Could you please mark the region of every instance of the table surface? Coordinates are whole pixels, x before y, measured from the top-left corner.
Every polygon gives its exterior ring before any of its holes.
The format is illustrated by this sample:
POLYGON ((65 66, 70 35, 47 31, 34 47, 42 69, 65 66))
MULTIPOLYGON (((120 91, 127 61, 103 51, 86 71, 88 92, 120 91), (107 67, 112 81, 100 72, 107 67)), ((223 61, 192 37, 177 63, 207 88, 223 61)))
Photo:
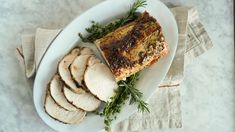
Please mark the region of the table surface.
MULTIPOLYGON (((233 4, 232 0, 202 0, 163 0, 164 3, 179 5, 196 6, 199 12, 201 20, 213 41, 214 47, 191 63, 185 71, 185 77, 182 86, 182 106, 183 128, 179 129, 162 129, 156 131, 162 132, 220 132, 231 132, 235 131, 235 103, 234 78, 234 51, 233 4)), ((34 32, 37 27, 52 28, 61 28, 68 24, 73 19, 84 11, 102 1, 103 0, 76 0, 72 1, 68 0, 51 0, 46 2, 45 0, 0 0, 1 3, 0 8, 0 67, 0 102, 2 103, 0 107, 0 132, 25 132, 29 131, 46 132, 53 132, 39 117, 36 112, 33 104, 32 95, 32 84, 28 83, 23 73, 18 64, 14 53, 15 49, 20 43, 20 37, 22 33, 34 32)), ((157 130, 146 130, 149 131, 155 131, 157 130)))

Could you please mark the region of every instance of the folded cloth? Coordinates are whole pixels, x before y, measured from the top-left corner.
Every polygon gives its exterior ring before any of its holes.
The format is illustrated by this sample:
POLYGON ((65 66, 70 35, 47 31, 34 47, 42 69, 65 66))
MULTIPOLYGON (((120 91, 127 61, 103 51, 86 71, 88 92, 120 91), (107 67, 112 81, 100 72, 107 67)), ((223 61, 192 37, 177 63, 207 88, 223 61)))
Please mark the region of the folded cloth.
MULTIPOLYGON (((200 21, 198 15, 196 8, 180 7, 175 7, 170 9, 175 17, 177 22, 179 34, 178 45, 175 57, 169 70, 165 78, 159 86, 156 86, 156 90, 152 96, 149 100, 148 104, 151 112, 149 113, 142 113, 138 112, 134 114, 134 115, 112 127, 111 131, 117 131, 119 132, 134 131, 146 129, 161 128, 178 128, 182 127, 181 107, 180 90, 180 83, 182 82, 184 73, 184 69, 193 59, 202 54, 212 47, 212 43, 208 35, 200 21)), ((26 76, 28 78, 33 78, 36 72, 42 58, 47 49, 56 37, 60 32, 62 30, 53 30, 38 28, 35 35, 22 35, 22 44, 16 50, 16 55, 22 68, 25 70, 26 76)))

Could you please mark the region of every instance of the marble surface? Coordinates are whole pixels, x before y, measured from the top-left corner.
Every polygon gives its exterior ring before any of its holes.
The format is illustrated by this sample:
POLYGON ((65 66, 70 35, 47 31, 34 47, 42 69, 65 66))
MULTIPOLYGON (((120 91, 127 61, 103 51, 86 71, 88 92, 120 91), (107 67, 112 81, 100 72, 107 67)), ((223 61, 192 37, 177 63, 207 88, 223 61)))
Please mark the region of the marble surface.
MULTIPOLYGON (((173 3, 177 5, 182 5, 195 6, 198 8, 202 22, 207 30, 214 44, 212 49, 198 58, 191 64, 187 68, 185 72, 185 77, 182 89, 182 102, 183 128, 179 129, 162 129, 157 131, 162 132, 213 132, 231 132, 235 131, 235 101, 234 78, 234 47, 233 14, 233 0, 171 0, 162 0, 166 3, 173 3)), ((36 27, 53 28, 62 28, 78 15, 93 6, 102 1, 102 0, 40 0, 0 0, 0 88, 0 132, 53 132, 39 117, 36 112, 33 104, 32 95, 32 84, 28 84, 23 73, 20 68, 15 57, 14 50, 20 43, 20 33, 34 32, 36 27)), ((145 130, 148 131, 155 131, 157 130, 145 130)))

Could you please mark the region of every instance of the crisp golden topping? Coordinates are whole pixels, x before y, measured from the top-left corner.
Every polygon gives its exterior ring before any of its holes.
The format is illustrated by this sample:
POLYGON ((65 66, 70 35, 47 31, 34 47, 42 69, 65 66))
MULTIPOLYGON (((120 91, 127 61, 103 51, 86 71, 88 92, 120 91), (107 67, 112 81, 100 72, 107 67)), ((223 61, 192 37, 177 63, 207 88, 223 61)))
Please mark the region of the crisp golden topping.
POLYGON ((157 55, 165 48, 165 40, 162 31, 161 27, 154 17, 150 16, 147 12, 143 12, 145 13, 140 14, 138 18, 132 22, 128 23, 128 24, 123 26, 108 34, 102 38, 96 41, 96 44, 101 51, 109 66, 111 70, 115 76, 117 80, 122 79, 135 73, 142 69, 146 66, 151 64, 158 59, 157 55))

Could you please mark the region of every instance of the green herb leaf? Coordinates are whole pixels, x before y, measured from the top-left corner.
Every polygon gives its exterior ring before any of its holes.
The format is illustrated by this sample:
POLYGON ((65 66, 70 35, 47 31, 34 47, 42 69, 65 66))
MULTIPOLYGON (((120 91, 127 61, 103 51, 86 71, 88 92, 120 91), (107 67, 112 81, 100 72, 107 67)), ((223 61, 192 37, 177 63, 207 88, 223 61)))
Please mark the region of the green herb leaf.
POLYGON ((149 110, 147 106, 147 103, 142 100, 142 94, 139 90, 135 88, 135 84, 137 81, 139 77, 139 73, 135 73, 137 74, 132 75, 125 80, 122 80, 118 82, 118 86, 119 86, 116 92, 116 95, 110 98, 111 100, 107 102, 105 106, 102 115, 103 113, 105 120, 104 118, 105 128, 108 131, 112 121, 116 119, 116 115, 119 113, 120 113, 122 107, 125 103, 128 98, 130 98, 130 104, 136 104, 138 109, 138 111, 145 112, 145 111, 149 112, 149 110))
POLYGON ((86 29, 87 33, 88 31, 88 36, 84 37, 81 33, 78 34, 82 41, 85 42, 90 42, 92 43, 97 39, 101 38, 111 32, 124 25, 129 22, 135 20, 137 16, 136 13, 137 9, 141 7, 145 7, 146 5, 146 1, 144 0, 137 0, 131 7, 126 16, 126 17, 121 18, 117 20, 105 25, 94 21, 91 21, 91 27, 87 28, 86 29))

